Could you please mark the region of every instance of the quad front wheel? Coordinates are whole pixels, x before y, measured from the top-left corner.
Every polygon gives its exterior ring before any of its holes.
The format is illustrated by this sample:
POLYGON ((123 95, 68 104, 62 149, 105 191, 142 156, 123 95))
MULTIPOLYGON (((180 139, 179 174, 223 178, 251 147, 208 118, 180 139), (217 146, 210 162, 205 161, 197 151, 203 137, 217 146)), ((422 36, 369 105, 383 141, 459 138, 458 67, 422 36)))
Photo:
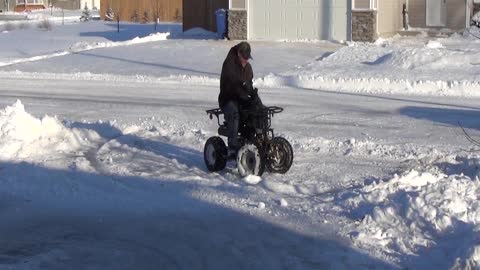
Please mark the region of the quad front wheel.
POLYGON ((293 149, 291 145, 285 138, 281 137, 274 137, 271 141, 268 147, 267 152, 267 160, 266 165, 269 172, 276 173, 285 174, 290 168, 293 162, 293 149))
POLYGON ((237 154, 237 166, 240 176, 244 177, 248 175, 252 175, 261 176, 265 169, 265 157, 263 153, 262 148, 255 144, 251 143, 247 143, 240 148, 237 154))

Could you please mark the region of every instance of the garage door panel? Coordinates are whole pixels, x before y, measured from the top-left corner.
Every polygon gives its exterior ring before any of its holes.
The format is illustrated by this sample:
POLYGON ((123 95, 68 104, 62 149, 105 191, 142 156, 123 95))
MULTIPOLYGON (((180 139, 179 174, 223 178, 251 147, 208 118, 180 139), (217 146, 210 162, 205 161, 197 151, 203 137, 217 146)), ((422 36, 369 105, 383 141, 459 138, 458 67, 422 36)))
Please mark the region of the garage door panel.
POLYGON ((249 39, 267 39, 271 40, 286 39, 346 39, 347 25, 347 0, 249 0, 248 9, 249 22, 248 23, 249 39))

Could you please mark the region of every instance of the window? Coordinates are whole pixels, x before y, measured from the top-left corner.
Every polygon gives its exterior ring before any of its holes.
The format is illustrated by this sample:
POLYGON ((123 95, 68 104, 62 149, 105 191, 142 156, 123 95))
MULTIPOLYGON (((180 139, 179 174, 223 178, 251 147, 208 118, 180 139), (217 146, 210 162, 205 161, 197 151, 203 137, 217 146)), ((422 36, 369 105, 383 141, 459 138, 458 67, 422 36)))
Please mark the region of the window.
POLYGON ((379 0, 351 0, 353 1, 353 5, 352 5, 354 10, 376 10, 378 6, 377 1, 379 0))
POLYGON ((46 4, 46 0, 16 0, 16 4, 18 5, 31 4, 46 4))

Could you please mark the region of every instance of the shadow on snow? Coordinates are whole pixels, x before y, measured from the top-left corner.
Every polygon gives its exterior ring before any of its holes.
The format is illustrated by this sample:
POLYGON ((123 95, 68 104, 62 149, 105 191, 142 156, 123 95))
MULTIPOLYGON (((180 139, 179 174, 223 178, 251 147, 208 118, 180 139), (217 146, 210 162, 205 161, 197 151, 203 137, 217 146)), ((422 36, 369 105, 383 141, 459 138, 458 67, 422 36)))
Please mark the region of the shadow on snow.
POLYGON ((359 252, 338 241, 307 236, 281 227, 240 212, 198 199, 191 194, 199 191, 200 186, 190 182, 168 181, 160 178, 150 179, 133 176, 103 175, 71 170, 58 170, 27 163, 5 163, 0 163, 0 172, 8 177, 0 177, 0 183, 4 189, 0 197, 0 266, 16 268, 20 266, 33 267, 39 265, 46 269, 233 269, 389 269, 394 267, 359 252))
POLYGON ((444 124, 449 126, 458 127, 459 122, 464 128, 475 129, 480 129, 480 110, 470 109, 465 109, 455 108, 455 109, 443 107, 425 107, 409 106, 401 109, 400 112, 402 114, 416 119, 427 120, 432 122, 444 124))
POLYGON ((155 30, 155 25, 152 23, 143 24, 126 22, 120 22, 120 32, 118 32, 117 22, 106 22, 107 27, 111 27, 111 31, 95 32, 86 32, 80 33, 80 36, 93 37, 102 37, 108 40, 116 42, 130 40, 137 37, 145 37, 155 33, 170 33, 169 39, 218 39, 218 36, 214 33, 202 30, 198 33, 183 32, 183 27, 181 23, 159 23, 155 30))

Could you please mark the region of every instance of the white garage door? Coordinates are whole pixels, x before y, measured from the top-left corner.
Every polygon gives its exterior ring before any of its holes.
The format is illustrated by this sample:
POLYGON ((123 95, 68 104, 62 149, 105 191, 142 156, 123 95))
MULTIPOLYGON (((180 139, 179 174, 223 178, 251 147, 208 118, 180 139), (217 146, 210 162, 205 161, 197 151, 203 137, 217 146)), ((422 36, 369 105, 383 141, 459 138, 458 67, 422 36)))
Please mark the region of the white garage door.
POLYGON ((248 0, 248 38, 255 40, 274 40, 285 39, 289 40, 308 39, 343 40, 348 40, 347 36, 349 32, 347 26, 350 19, 347 11, 349 7, 347 3, 350 0, 248 0))

